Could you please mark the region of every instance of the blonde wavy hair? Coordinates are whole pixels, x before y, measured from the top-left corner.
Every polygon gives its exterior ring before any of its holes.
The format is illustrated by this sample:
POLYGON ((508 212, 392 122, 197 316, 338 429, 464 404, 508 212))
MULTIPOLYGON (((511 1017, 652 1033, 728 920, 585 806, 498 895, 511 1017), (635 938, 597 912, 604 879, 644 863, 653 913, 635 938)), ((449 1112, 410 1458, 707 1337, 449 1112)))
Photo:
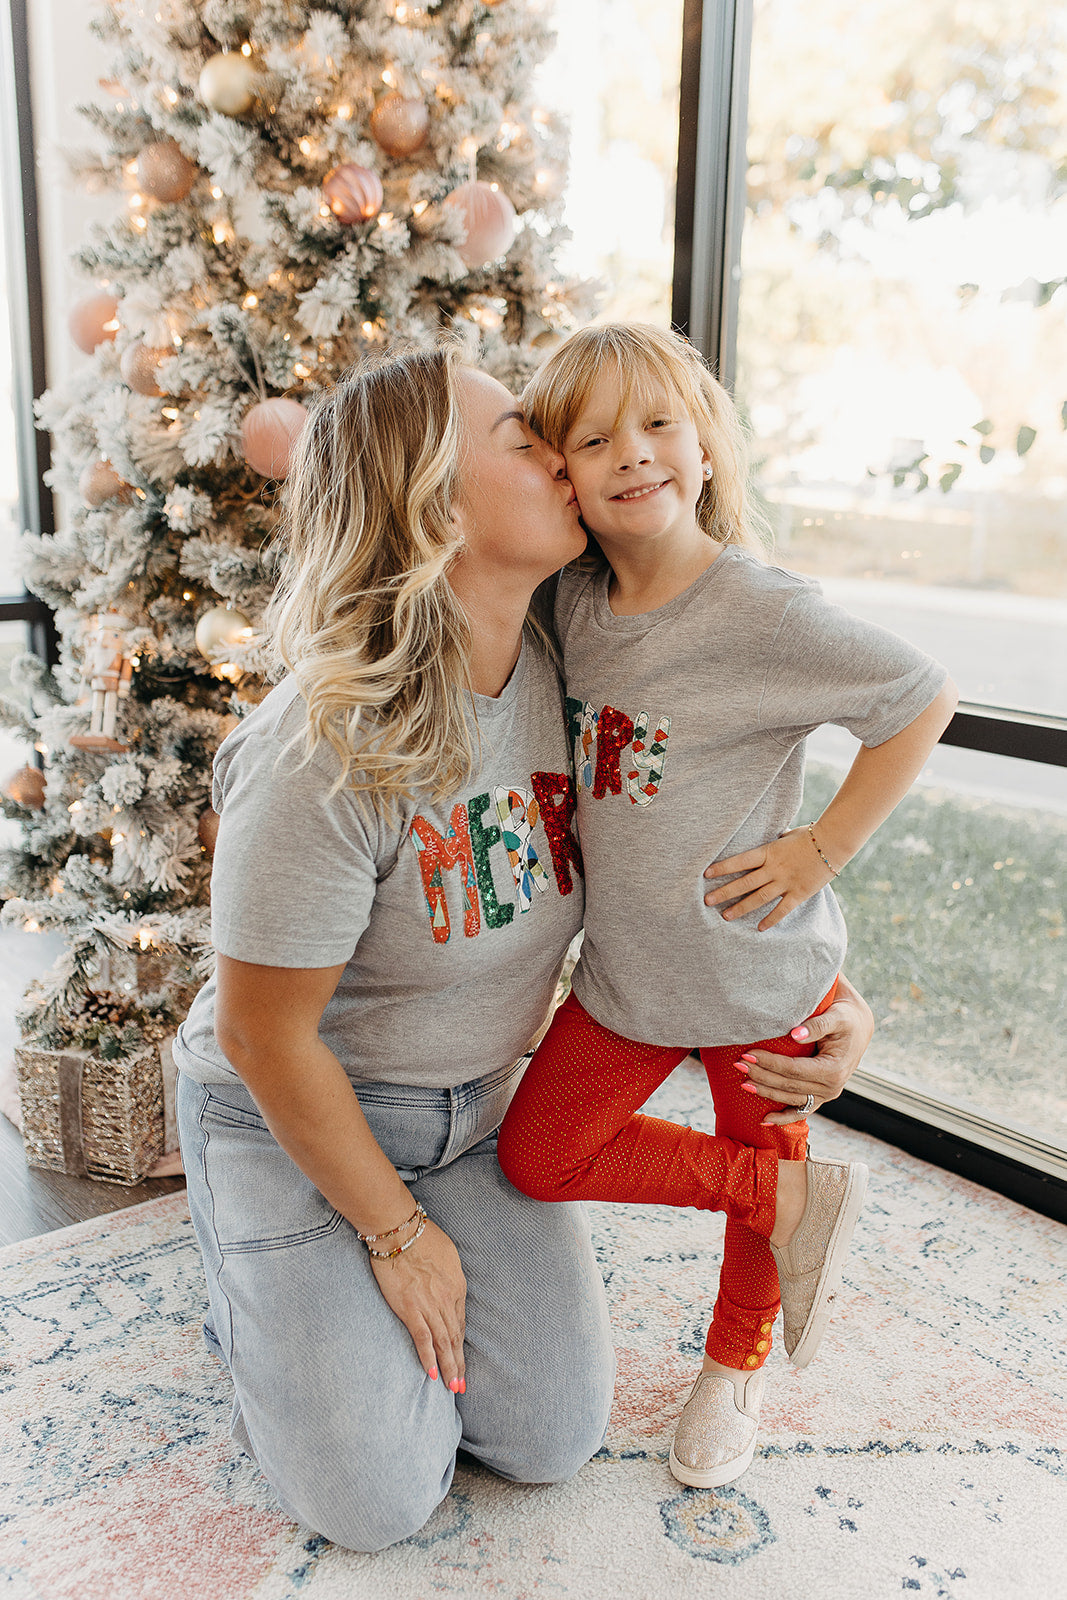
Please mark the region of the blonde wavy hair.
POLYGON ((762 557, 771 544, 771 528, 749 493, 746 435, 731 397, 713 375, 701 353, 678 332, 639 322, 612 322, 584 327, 568 337, 551 355, 527 385, 522 398, 530 423, 552 448, 562 453, 567 437, 604 372, 617 376, 619 389, 617 421, 633 399, 652 408, 662 406, 664 397, 680 406, 696 426, 701 446, 712 462, 713 476, 704 484, 696 508, 697 523, 709 537, 721 543, 739 545, 762 557))
POLYGON ((444 798, 470 775, 475 759, 469 717, 469 626, 446 575, 463 541, 451 517, 465 435, 457 398, 457 372, 469 365, 457 344, 410 350, 350 369, 318 404, 303 429, 287 478, 281 539, 285 551, 282 572, 266 618, 278 662, 294 676, 307 706, 306 759, 324 739, 342 763, 334 792, 347 785, 385 810, 422 789, 444 798))

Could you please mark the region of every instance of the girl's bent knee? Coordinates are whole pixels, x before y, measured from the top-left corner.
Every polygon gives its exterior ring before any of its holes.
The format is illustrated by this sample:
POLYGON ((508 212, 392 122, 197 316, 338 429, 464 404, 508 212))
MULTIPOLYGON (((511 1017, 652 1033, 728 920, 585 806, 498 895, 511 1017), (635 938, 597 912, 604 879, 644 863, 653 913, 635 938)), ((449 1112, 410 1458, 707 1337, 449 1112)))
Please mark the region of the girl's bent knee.
POLYGON ((554 1169, 550 1160, 545 1153, 531 1146, 529 1141, 510 1130, 506 1120, 498 1135, 497 1156, 500 1167, 508 1181, 523 1194, 532 1199, 551 1202, 565 1198, 565 1176, 554 1169))

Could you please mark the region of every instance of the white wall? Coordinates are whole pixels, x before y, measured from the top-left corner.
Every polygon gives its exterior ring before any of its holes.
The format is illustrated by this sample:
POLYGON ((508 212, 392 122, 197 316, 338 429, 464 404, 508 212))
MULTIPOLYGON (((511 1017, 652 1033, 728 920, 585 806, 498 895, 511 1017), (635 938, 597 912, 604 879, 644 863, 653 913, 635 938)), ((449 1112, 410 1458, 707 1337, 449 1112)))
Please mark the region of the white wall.
POLYGON ((75 106, 102 99, 99 79, 108 76, 107 54, 87 26, 93 8, 83 0, 29 0, 30 50, 44 300, 46 323, 46 357, 49 383, 59 381, 82 356, 71 343, 66 324, 68 307, 92 285, 70 262, 72 251, 81 243, 90 220, 109 217, 116 209, 115 195, 91 196, 72 184, 64 169, 63 151, 95 142, 93 129, 76 112, 75 106))

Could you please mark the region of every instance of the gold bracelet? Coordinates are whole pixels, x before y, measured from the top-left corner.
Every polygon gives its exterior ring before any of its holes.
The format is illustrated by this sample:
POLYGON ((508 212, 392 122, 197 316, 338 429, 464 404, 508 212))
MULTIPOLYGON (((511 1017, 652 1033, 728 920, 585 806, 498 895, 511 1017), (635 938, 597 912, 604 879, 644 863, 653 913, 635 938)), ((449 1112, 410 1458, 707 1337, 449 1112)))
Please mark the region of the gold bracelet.
POLYGON ((415 1210, 405 1221, 390 1230, 375 1234, 365 1234, 356 1230, 358 1239, 365 1244, 374 1243, 393 1236, 401 1232, 419 1218, 425 1220, 426 1216, 421 1204, 417 1203, 415 1210))
POLYGON ((832 877, 839 876, 837 870, 833 868, 820 847, 816 838, 812 824, 808 823, 806 826, 814 846, 824 864, 831 873, 832 877))
POLYGON ((394 1258, 408 1249, 415 1243, 425 1230, 427 1218, 424 1212, 418 1227, 413 1235, 402 1244, 389 1251, 379 1251, 368 1247, 368 1254, 372 1257, 385 1260, 394 1258))

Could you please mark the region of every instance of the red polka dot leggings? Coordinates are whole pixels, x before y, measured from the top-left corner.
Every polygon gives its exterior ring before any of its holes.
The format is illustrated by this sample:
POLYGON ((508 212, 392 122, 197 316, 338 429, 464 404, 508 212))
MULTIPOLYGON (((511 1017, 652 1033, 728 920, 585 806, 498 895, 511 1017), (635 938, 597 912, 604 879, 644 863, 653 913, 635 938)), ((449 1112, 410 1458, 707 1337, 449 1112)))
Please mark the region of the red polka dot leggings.
MULTIPOLYGON (((803 1160, 806 1153, 807 1122, 761 1128, 762 1117, 781 1106, 742 1089, 746 1079, 733 1065, 744 1049, 760 1048, 795 1057, 813 1054, 814 1046, 785 1036, 753 1045, 706 1048, 699 1052, 713 1095, 717 1132, 711 1135, 637 1112, 688 1052, 685 1048, 652 1046, 627 1040, 594 1022, 572 993, 559 1009, 520 1084, 499 1133, 498 1154, 503 1173, 524 1193, 546 1201, 598 1200, 690 1206, 727 1212, 718 1294, 705 1348, 714 1361, 739 1369, 755 1369, 766 1359, 780 1302, 777 1273, 768 1242, 775 1216, 778 1159, 803 1160)), ((837 983, 816 1010, 832 1004, 837 983)))

